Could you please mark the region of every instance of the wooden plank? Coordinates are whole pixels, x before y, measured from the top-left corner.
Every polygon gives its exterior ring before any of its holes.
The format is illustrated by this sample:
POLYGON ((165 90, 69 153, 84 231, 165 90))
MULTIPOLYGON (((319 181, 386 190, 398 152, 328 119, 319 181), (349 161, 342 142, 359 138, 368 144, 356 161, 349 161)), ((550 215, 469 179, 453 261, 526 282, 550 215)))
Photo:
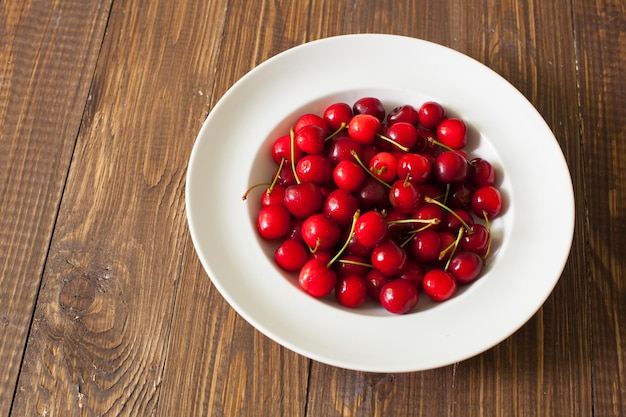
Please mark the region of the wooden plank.
MULTIPOLYGON (((345 416, 413 415, 418 416, 441 415, 591 415, 588 315, 584 258, 584 241, 580 236, 575 243, 570 262, 553 296, 530 322, 505 342, 475 358, 452 366, 426 372, 395 375, 376 375, 357 373, 312 363, 309 392, 308 415, 345 416), (316 391, 315 387, 329 387, 316 391)), ((526 95, 548 121, 576 174, 581 161, 578 144, 577 108, 573 32, 569 2, 464 1, 430 2, 419 9, 412 7, 393 9, 373 1, 366 6, 334 9, 336 2, 320 2, 312 6, 311 21, 319 21, 322 15, 340 17, 327 19, 322 29, 311 33, 312 38, 338 33, 361 32, 390 32, 431 40, 464 52, 489 66, 506 78, 526 95)), ((584 218, 578 217, 577 226, 583 226, 584 218)), ((583 212, 582 199, 576 206, 583 212)), ((574 183, 582 184, 577 176, 574 183)))
POLYGON ((49 245, 68 169, 108 15, 109 2, 96 1, 71 0, 48 2, 44 8, 39 1, 5 1, 0 3, 0 206, 0 327, 0 416, 7 416, 10 408, 49 245))
POLYGON ((591 302, 590 311, 590 332, 592 336, 594 413, 598 416, 626 416, 626 260, 626 178, 626 136, 626 5, 622 2, 602 0, 590 1, 574 1, 574 20, 577 37, 576 41, 580 86, 581 139, 584 164, 582 170, 586 188, 587 216, 586 233, 588 244, 586 256, 589 262, 587 269, 591 302))
POLYGON ((220 21, 226 7, 224 2, 119 1, 114 3, 79 136, 48 258, 13 408, 13 415, 130 415, 153 415, 156 411, 166 358, 170 326, 187 234, 184 206, 185 167, 196 132, 204 115, 210 89, 205 76, 212 73, 212 63, 202 54, 214 54, 215 39, 219 39, 220 21))
MULTIPOLYGON (((186 246, 180 285, 174 312, 169 352, 177 357, 169 357, 165 371, 163 391, 159 406, 159 415, 270 416, 303 416, 306 400, 309 361, 273 342, 253 328, 232 310, 212 285, 200 265, 190 240, 186 246), (181 375, 191 376, 181 380, 181 375)), ((208 50, 203 58, 210 67, 215 67, 215 71, 196 74, 201 83, 209 83, 210 108, 241 76, 266 59, 305 40, 302 28, 306 27, 306 15, 291 1, 260 1, 251 8, 248 0, 229 1, 220 42, 213 47, 219 48, 219 55, 208 50)))

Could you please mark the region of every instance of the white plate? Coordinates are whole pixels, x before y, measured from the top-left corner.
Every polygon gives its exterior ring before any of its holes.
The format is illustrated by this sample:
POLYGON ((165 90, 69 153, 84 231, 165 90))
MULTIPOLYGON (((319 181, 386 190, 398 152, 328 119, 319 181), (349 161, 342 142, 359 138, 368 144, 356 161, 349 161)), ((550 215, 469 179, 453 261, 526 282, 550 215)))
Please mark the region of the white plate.
POLYGON ((391 35, 367 34, 334 37, 307 43, 284 52, 264 62, 239 80, 218 102, 201 128, 189 162, 186 187, 186 208, 191 235, 200 260, 216 288, 241 316, 271 339, 292 350, 320 362, 349 369, 376 372, 401 372, 423 370, 449 365, 481 353, 510 336, 537 312, 553 289, 565 266, 572 242, 574 222, 574 198, 568 168, 552 132, 533 106, 510 84, 487 67, 462 54, 430 42, 391 35), (339 307, 334 300, 321 301, 310 297, 298 289, 296 279, 278 271, 271 260, 274 247, 258 240, 255 230, 255 212, 258 208, 258 197, 242 202, 241 196, 251 184, 265 181, 273 171, 269 150, 272 140, 289 130, 296 116, 305 112, 321 113, 333 100, 351 103, 363 96, 377 96, 390 108, 402 104, 419 105, 429 98, 437 101, 470 124, 470 149, 496 165, 505 202, 505 214, 493 223, 496 252, 482 277, 450 301, 435 305, 422 295, 416 312, 396 317, 373 305, 352 311, 339 307))

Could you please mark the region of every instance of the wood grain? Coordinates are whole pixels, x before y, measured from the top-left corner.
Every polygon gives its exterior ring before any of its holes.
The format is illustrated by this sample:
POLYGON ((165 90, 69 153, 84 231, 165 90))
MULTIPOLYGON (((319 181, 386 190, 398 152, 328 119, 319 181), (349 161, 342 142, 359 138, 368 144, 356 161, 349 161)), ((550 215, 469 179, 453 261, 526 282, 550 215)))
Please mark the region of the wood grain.
POLYGON ((98 52, 108 14, 108 3, 100 1, 70 1, 50 1, 46 8, 33 1, 5 1, 0 3, 0 207, 0 361, 2 369, 0 373, 0 416, 8 416, 10 409, 37 295, 65 181, 98 52))
POLYGON ((593 379, 594 411, 598 416, 626 416, 626 259, 626 175, 626 87, 624 73, 626 66, 626 5, 622 2, 598 0, 594 2, 577 1, 574 21, 577 34, 578 60, 580 87, 581 142, 583 150, 585 195, 588 207, 586 222, 588 243, 585 256, 588 261, 588 273, 590 300, 593 379))
POLYGON ((208 72, 190 51, 210 42, 201 21, 190 17, 207 13, 200 4, 163 2, 114 2, 111 15, 67 183, 48 258, 13 408, 14 415, 152 415, 156 409, 165 359, 186 234, 183 197, 186 161, 193 142, 194 131, 206 105, 205 85, 192 75, 208 72))

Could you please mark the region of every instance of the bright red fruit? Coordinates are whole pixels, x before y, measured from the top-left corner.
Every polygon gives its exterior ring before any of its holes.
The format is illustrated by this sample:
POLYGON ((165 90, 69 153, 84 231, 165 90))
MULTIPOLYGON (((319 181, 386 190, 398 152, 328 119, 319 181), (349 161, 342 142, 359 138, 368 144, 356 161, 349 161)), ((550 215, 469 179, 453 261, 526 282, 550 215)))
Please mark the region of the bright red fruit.
POLYGON ((373 143, 377 133, 381 126, 381 123, 379 119, 369 114, 358 114, 352 118, 348 126, 348 132, 350 137, 362 145, 368 145, 373 143))
POLYGON ((308 260, 308 253, 303 244, 295 240, 288 239, 282 242, 280 246, 276 250, 274 256, 276 263, 282 268, 290 272, 295 272, 300 270, 308 260))
POLYGON ((338 302, 345 307, 355 308, 361 305, 367 297, 367 290, 365 280, 362 276, 354 275, 346 275, 338 278, 337 284, 335 290, 335 295, 338 302))
POLYGON ((434 301, 440 302, 450 299, 455 293, 457 288, 457 284, 452 274, 441 269, 434 268, 430 270, 425 274, 423 282, 423 291, 434 301))
POLYGON ((288 211, 284 206, 274 205, 275 206, 262 207, 257 216, 257 229, 261 237, 265 239, 276 239, 284 237, 287 233, 289 229, 291 219, 288 211))
POLYGON ((455 118, 449 118, 442 121, 437 127, 437 137, 440 142, 449 147, 456 150, 460 150, 467 145, 467 129, 466 125, 462 120, 455 118))
POLYGON ((298 279, 300 285, 302 289, 312 296, 318 298, 323 297, 331 293, 335 287, 338 277, 335 271, 328 268, 325 262, 319 259, 314 259, 307 261, 300 271, 298 279))
POLYGON ((417 288, 412 284, 406 280, 398 278, 390 281, 388 283, 384 284, 379 293, 379 300, 381 304, 386 310, 395 314, 404 314, 409 312, 418 304, 419 298, 419 294, 417 288))

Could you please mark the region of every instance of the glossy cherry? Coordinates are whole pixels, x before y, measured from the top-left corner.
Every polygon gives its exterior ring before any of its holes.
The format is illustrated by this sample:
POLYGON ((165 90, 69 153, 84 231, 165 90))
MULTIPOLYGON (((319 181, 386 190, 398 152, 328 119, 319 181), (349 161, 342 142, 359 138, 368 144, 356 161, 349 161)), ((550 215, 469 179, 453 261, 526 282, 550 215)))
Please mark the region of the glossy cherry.
POLYGON ((457 287, 456 281, 451 273, 438 268, 435 268, 430 270, 425 274, 423 282, 423 291, 434 301, 441 302, 449 299, 455 294, 457 287))
POLYGON ((417 288, 411 283, 406 280, 397 278, 388 282, 380 289, 379 300, 382 306, 388 311, 395 314, 405 314, 412 310, 419 302, 419 294, 417 288))
POLYGON ((418 122, 418 111, 411 105, 402 105, 395 108, 388 113, 386 120, 388 125, 390 126, 398 122, 404 122, 409 123, 415 126, 418 122))
POLYGON ((448 270, 460 284, 465 284, 470 283, 477 279, 481 272, 483 267, 483 261, 481 257, 474 252, 468 251, 459 251, 453 255, 448 266, 448 270))
POLYGON ((349 104, 341 102, 331 104, 325 109, 323 113, 323 117, 331 131, 335 131, 340 128, 343 124, 347 125, 353 116, 353 112, 351 107, 349 104))
POLYGON ((323 260, 317 259, 311 259, 304 264, 299 273, 298 280, 302 289, 312 296, 318 298, 328 295, 332 292, 336 285, 338 277, 336 272, 326 266, 328 265, 323 260))
POLYGON ((332 174, 335 185, 340 188, 350 192, 355 192, 360 189, 367 176, 367 174, 361 166, 354 162, 349 160, 340 161, 335 167, 332 174))
POLYGON ((257 228, 259 235, 265 239, 276 239, 283 238, 289 230, 291 220, 291 216, 285 207, 280 205, 272 205, 274 206, 262 207, 259 211, 257 217, 257 228))
POLYGON ((428 129, 434 129, 444 120, 446 116, 446 112, 444 108, 440 103, 429 101, 422 104, 419 109, 418 113, 418 117, 419 123, 423 126, 428 129))
POLYGON ((407 253, 394 241, 390 239, 386 239, 375 247, 372 251, 370 259, 373 267, 379 270, 384 274, 388 276, 394 276, 400 274, 406 267, 408 260, 407 253))
POLYGON ((368 145, 373 143, 377 133, 381 126, 380 120, 374 116, 369 114, 358 114, 353 117, 348 125, 348 132, 350 137, 362 145, 368 145))
POLYGON ((352 275, 340 276, 337 281, 335 291, 335 295, 338 302, 345 307, 354 308, 358 307, 363 304, 367 297, 367 288, 365 280, 363 276, 356 275, 352 275))
POLYGON ((387 223, 385 218, 377 211, 369 211, 361 214, 355 223, 354 237, 363 246, 372 248, 384 240, 387 235, 387 223))
POLYGON ((295 240, 287 239, 281 243, 281 244, 275 251, 274 257, 277 264, 286 271, 293 272, 299 271, 309 259, 307 250, 303 244, 295 240))
POLYGON ((353 111, 355 115, 364 114, 371 115, 375 117, 381 122, 385 119, 385 109, 380 99, 373 97, 363 97, 356 101, 353 105, 353 111))
POLYGON ((358 201, 352 193, 342 189, 337 189, 330 192, 324 201, 322 209, 324 214, 340 226, 346 228, 350 226, 355 213, 359 208, 358 201))
POLYGON ((341 229, 336 223, 324 214, 320 213, 311 216, 304 220, 302 227, 302 237, 304 241, 313 251, 320 250, 328 250, 334 247, 339 242, 341 235, 341 229))
POLYGON ((323 185, 332 182, 333 176, 333 165, 327 157, 320 155, 306 155, 298 161, 296 168, 296 172, 301 182, 306 183, 308 182, 319 185, 323 185))
POLYGON ((458 153, 454 151, 444 151, 435 158, 434 166, 433 166, 435 177, 439 182, 446 183, 462 182, 467 179, 468 167, 467 161, 458 153))
POLYGON ((462 120, 455 118, 447 118, 440 123, 437 127, 437 137, 438 141, 446 146, 456 150, 464 148, 467 144, 467 126, 462 120))
POLYGON ((432 166, 429 159, 422 155, 414 153, 405 153, 398 159, 397 170, 397 174, 398 178, 407 180, 417 184, 421 184, 426 182, 430 178, 432 170, 432 166))
POLYGON ((477 216, 482 217, 484 212, 490 218, 497 217, 501 212, 503 203, 501 194, 498 189, 493 186, 484 186, 474 192, 471 203, 472 209, 477 216))
POLYGON ((292 185, 286 188, 284 198, 285 206, 291 215, 300 218, 305 218, 310 216, 313 214, 320 212, 323 202, 323 197, 320 187, 312 183, 303 183, 292 185))
POLYGON ((325 147, 325 139, 327 135, 326 131, 317 125, 306 125, 295 132, 295 136, 294 139, 297 147, 307 154, 323 154, 325 147))

